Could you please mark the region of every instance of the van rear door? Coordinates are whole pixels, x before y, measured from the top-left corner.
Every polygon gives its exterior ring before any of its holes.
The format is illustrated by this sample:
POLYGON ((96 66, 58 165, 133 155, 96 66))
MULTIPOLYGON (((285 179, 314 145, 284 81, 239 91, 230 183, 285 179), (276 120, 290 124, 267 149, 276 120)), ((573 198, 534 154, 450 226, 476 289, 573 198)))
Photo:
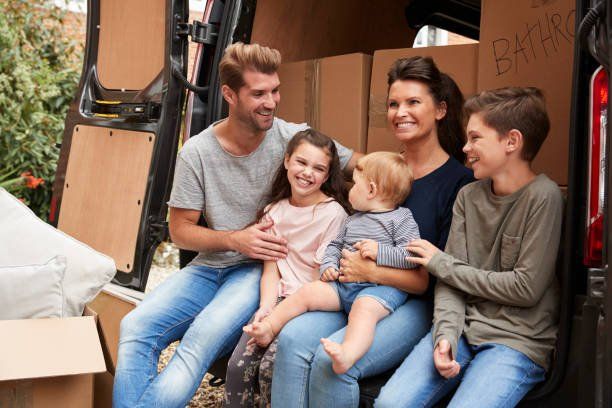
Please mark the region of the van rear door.
POLYGON ((65 128, 54 186, 50 219, 58 228, 113 258, 117 267, 116 283, 143 291, 155 247, 167 235, 166 208, 176 156, 182 109, 186 96, 174 70, 184 74, 187 62, 188 0, 89 0, 86 48, 80 84, 65 121, 65 128))

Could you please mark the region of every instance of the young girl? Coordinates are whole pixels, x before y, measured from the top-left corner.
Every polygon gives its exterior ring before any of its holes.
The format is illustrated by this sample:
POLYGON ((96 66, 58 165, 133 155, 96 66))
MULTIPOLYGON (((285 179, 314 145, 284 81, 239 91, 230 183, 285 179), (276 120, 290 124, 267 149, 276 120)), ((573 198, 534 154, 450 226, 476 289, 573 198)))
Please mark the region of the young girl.
MULTIPOLYGON (((307 129, 296 134, 288 144, 283 165, 278 169, 270 190, 267 206, 260 210, 256 219, 270 218, 273 222, 272 232, 287 239, 288 255, 285 259, 264 262, 260 293, 260 307, 253 317, 251 322, 257 322, 267 316, 278 302, 292 294, 305 283, 319 279, 319 267, 325 250, 330 241, 336 236, 350 209, 346 196, 346 189, 335 144, 330 138, 312 129, 307 129)), ((272 366, 276 349, 276 342, 271 343, 267 348, 259 348, 245 333, 241 338, 228 364, 225 389, 225 407, 255 407, 254 399, 258 383, 271 384, 272 366)), ((260 406, 270 406, 270 389, 261 389, 260 406)))

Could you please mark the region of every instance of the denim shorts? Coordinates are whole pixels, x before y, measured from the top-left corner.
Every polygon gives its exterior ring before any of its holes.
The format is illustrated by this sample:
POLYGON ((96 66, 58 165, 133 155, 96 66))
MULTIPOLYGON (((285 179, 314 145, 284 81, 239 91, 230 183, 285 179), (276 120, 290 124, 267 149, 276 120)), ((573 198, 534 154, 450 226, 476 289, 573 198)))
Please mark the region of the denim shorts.
POLYGON ((391 313, 393 312, 407 300, 408 294, 405 292, 393 287, 373 284, 371 283, 343 283, 335 281, 329 283, 337 293, 340 301, 341 308, 348 314, 350 311, 353 303, 357 298, 364 297, 371 297, 378 301, 381 305, 391 313))

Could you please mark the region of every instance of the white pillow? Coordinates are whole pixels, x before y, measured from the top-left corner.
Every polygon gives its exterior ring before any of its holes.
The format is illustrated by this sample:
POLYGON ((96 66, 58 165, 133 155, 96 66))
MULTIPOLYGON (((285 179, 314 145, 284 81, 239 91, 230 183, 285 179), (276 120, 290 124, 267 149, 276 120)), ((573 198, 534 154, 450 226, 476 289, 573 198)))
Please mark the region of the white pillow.
POLYGON ((59 317, 63 316, 63 298, 62 281, 66 267, 66 260, 64 256, 58 255, 42 265, 4 266, 0 266, 0 320, 59 317))
MULTIPOLYGON (((43 264, 56 255, 62 255, 66 257, 66 269, 63 281, 64 302, 62 317, 69 317, 82 315, 85 304, 91 301, 99 292, 104 285, 112 280, 116 272, 116 268, 113 259, 91 248, 39 219, 30 209, 5 190, 0 187, 0 266, 43 264)), ((95 214, 92 214, 92 220, 95 220, 95 214)))

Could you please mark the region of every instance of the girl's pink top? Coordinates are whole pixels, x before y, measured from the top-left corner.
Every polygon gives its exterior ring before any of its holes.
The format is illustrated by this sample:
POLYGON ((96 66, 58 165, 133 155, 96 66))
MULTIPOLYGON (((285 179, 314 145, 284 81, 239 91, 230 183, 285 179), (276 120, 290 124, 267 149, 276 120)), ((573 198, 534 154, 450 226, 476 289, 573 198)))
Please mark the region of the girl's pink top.
POLYGON ((285 297, 295 292, 305 283, 311 282, 320 278, 319 267, 326 248, 330 241, 336 237, 340 228, 347 216, 345 211, 340 204, 331 199, 312 206, 304 207, 297 207, 290 204, 288 199, 281 200, 268 209, 267 215, 275 222, 272 231, 275 235, 284 237, 288 243, 288 256, 276 262, 281 276, 279 295, 285 297))

